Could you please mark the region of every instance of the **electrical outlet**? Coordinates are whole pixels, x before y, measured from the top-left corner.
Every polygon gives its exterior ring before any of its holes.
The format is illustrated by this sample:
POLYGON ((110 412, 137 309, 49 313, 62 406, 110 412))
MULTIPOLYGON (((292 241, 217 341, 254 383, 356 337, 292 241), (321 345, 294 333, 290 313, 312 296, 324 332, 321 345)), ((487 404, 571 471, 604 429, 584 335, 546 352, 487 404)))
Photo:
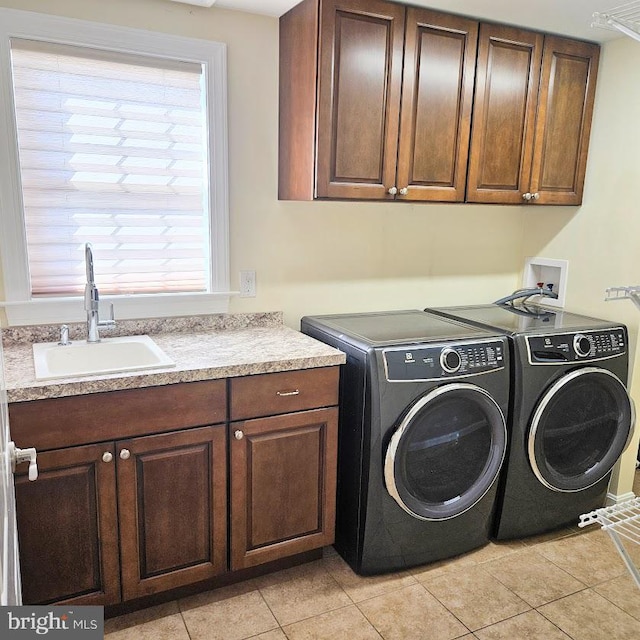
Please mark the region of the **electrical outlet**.
POLYGON ((240 297, 256 297, 256 271, 240 271, 240 297))

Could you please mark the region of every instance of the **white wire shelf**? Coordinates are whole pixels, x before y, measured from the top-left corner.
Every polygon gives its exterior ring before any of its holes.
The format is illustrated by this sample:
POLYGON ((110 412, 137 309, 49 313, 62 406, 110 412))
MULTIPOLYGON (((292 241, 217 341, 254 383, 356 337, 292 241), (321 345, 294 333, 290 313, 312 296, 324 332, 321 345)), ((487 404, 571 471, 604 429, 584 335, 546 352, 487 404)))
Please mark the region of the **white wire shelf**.
POLYGON ((636 584, 640 589, 640 572, 633 562, 621 539, 622 538, 635 544, 640 544, 640 496, 632 499, 609 507, 604 507, 580 516, 579 528, 598 523, 601 524, 601 528, 607 532, 615 545, 636 584))
POLYGON ((634 1, 613 8, 605 12, 597 12, 593 14, 592 27, 598 27, 612 30, 616 30, 636 40, 640 41, 640 1, 634 1))
POLYGON ((640 310, 640 286, 623 286, 619 287, 610 287, 605 290, 605 301, 613 301, 630 299, 640 310))

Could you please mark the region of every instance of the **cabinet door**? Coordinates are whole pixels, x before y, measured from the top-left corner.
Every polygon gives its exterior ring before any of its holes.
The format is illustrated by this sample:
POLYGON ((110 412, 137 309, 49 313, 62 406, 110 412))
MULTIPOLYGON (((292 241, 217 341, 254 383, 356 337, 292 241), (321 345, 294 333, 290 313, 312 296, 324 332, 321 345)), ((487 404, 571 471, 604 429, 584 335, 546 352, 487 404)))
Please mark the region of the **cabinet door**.
POLYGON ((120 599, 120 586, 114 450, 113 444, 84 446, 38 453, 39 476, 36 482, 30 482, 24 469, 19 469, 16 475, 16 496, 23 599, 25 604, 66 603, 77 605, 105 605, 117 603, 120 599))
POLYGON ((316 197, 374 199, 394 198, 387 190, 396 185, 396 165, 404 34, 404 6, 379 0, 326 0, 321 3, 321 37, 320 42, 316 184, 316 197))
POLYGON ((337 438, 337 408, 329 408, 233 423, 230 427, 231 483, 231 562, 233 570, 249 567, 330 544, 334 541, 337 438))
POLYGON ((137 438, 117 443, 118 500, 120 528, 123 596, 125 600, 204 580, 226 571, 226 459, 225 426, 216 426, 137 438))
POLYGON ((397 184, 401 199, 412 200, 464 201, 478 30, 478 23, 461 17, 411 8, 407 12, 407 17, 397 177, 397 184))
POLYGON ((523 194, 529 192, 531 161, 543 40, 543 35, 506 26, 482 24, 480 28, 473 121, 471 139, 467 193, 467 201, 512 204, 523 204, 523 194))
POLYGON ((588 146, 594 102, 599 52, 599 45, 575 41, 553 36, 545 36, 544 48, 530 190, 537 198, 531 202, 539 204, 557 204, 576 205, 581 203, 585 176, 588 146))

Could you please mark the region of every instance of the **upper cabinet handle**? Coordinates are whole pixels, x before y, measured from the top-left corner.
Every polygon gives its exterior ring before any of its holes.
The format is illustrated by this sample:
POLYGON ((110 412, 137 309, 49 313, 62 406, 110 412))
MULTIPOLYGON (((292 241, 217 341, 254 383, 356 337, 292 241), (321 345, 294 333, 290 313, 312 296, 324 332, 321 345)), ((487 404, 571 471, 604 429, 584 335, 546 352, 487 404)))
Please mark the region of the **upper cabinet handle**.
POLYGON ((276 392, 276 395, 282 397, 292 396, 296 396, 300 394, 299 388, 294 390, 285 392, 279 391, 276 392))
POLYGON ((540 196, 538 192, 536 192, 531 194, 531 199, 536 200, 538 200, 540 196))
POLYGON ((388 189, 388 194, 392 195, 396 195, 398 192, 398 190, 396 186, 392 186, 392 187, 388 189))
POLYGON ((526 201, 530 201, 532 198, 532 194, 528 192, 522 195, 522 198, 526 201))
POLYGON ((399 192, 400 195, 405 196, 408 194, 408 188, 406 187, 404 187, 400 189, 399 192))

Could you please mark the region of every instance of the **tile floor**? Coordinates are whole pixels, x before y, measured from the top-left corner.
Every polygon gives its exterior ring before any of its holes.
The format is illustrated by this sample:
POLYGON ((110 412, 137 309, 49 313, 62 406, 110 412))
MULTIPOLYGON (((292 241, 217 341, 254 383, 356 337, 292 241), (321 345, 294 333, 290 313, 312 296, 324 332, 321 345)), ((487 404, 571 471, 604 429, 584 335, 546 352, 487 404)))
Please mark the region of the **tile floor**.
MULTIPOLYGON (((356 575, 330 547, 321 560, 270 575, 106 621, 107 640, 362 640, 456 640, 604 640, 638 640, 640 636, 640 590, 636 587, 607 534, 595 526, 583 530, 572 528, 531 539, 491 544, 454 559, 385 576, 364 578, 356 575)), ((640 545, 629 544, 636 566, 640 566, 640 545)), ((640 495, 640 471, 636 475, 635 494, 640 495)))

